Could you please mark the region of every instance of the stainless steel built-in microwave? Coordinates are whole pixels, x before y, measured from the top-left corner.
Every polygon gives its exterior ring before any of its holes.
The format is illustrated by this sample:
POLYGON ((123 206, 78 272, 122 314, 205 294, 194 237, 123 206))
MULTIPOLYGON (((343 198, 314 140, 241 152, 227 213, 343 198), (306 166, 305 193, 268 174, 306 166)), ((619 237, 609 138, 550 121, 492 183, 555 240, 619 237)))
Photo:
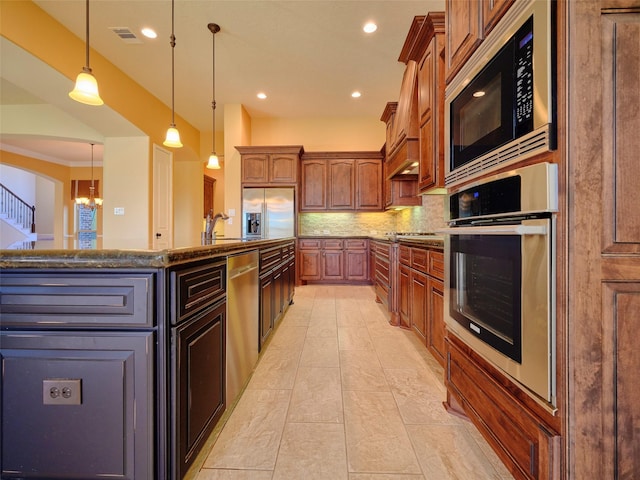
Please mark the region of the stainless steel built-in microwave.
POLYGON ((448 186, 482 175, 498 168, 555 148, 554 109, 555 95, 555 53, 554 2, 547 0, 517 0, 446 89, 445 102, 446 182, 448 186))

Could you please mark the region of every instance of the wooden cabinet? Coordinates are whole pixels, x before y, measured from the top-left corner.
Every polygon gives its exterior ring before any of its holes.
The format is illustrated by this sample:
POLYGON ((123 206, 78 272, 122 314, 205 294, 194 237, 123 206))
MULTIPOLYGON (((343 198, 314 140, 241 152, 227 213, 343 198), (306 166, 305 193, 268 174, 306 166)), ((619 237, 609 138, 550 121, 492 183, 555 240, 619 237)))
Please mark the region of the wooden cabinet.
POLYGON ((390 263, 391 247, 389 242, 375 241, 370 241, 370 248, 374 251, 375 261, 375 268, 373 274, 374 285, 376 296, 376 302, 384 304, 389 310, 390 300, 390 263))
POLYGON ((482 20, 482 0, 446 0, 445 6, 446 16, 446 82, 449 83, 470 57, 484 38, 482 20))
POLYGON ((358 211, 380 211, 383 206, 383 190, 382 163, 380 159, 358 159, 355 166, 356 170, 356 187, 355 209, 358 211))
POLYGON ((0 269, 0 306, 2 329, 0 333, 0 353, 2 372, 0 431, 3 439, 1 460, 2 478, 70 478, 99 479, 108 471, 120 478, 152 478, 165 469, 155 463, 160 451, 165 455, 164 449, 154 440, 157 405, 156 398, 164 392, 165 379, 158 375, 155 366, 164 355, 164 346, 158 346, 157 320, 163 313, 156 312, 155 300, 163 274, 157 270, 81 269, 32 268, 28 269, 0 269))
POLYGON ((327 179, 328 165, 326 161, 322 159, 303 159, 301 162, 301 192, 300 211, 322 211, 327 209, 327 179))
POLYGON ((445 71, 444 48, 445 44, 444 25, 444 12, 433 12, 426 16, 415 44, 415 52, 413 52, 419 63, 418 78, 418 100, 420 124, 419 140, 420 144, 419 187, 420 192, 424 192, 434 188, 444 188, 444 103, 445 71))
POLYGON ((368 239, 346 239, 344 243, 345 247, 345 277, 346 281, 369 282, 369 243, 368 239))
POLYGON ((265 146, 261 147, 245 146, 239 146, 235 148, 241 153, 241 182, 243 186, 271 186, 296 185, 298 181, 298 166, 301 154, 303 150, 301 146, 265 146))
POLYGON ((214 207, 214 203, 215 185, 216 179, 212 178, 207 175, 204 175, 203 184, 203 201, 204 205, 203 212, 203 218, 206 218, 207 214, 213 211, 214 207))
POLYGON ((484 36, 485 38, 515 1, 516 0, 482 0, 482 7, 483 29, 484 36))
POLYGON ((260 288, 259 331, 259 349, 261 350, 275 327, 286 311, 292 301, 295 287, 295 243, 291 241, 278 246, 265 248, 260 250, 259 284, 260 288))
MULTIPOLYGON (((572 445, 565 460, 572 479, 589 478, 640 478, 640 458, 638 435, 640 416, 637 386, 640 381, 640 357, 637 345, 637 333, 640 328, 640 219, 637 209, 640 202, 638 153, 640 149, 640 118, 638 114, 640 102, 640 10, 638 2, 614 0, 593 0, 585 2, 559 2, 559 25, 576 25, 567 32, 570 49, 563 58, 567 72, 581 72, 566 77, 566 109, 571 112, 559 131, 565 131, 567 143, 560 170, 570 174, 560 185, 562 212, 567 212, 559 231, 561 259, 558 274, 560 289, 567 282, 564 292, 565 303, 558 301, 558 324, 566 323, 567 329, 563 345, 567 350, 568 362, 563 380, 569 383, 566 445, 572 445), (600 200, 594 209, 593 197, 600 200), (566 307, 568 318, 562 315, 566 307)), ((564 78, 562 64, 557 79, 564 78)))
MULTIPOLYGON (((544 419, 545 415, 543 409, 523 393, 520 388, 455 336, 450 334, 447 338, 447 351, 448 359, 445 371, 445 382, 447 389, 447 405, 450 409, 454 405, 463 410, 516 478, 521 479, 551 479, 564 478, 559 474, 560 436, 544 419)), ((595 478, 616 478, 599 476, 595 478)))
POLYGON ((308 152, 303 155, 301 163, 301 192, 300 211, 379 211, 383 209, 382 186, 382 154, 378 152, 308 152))
POLYGON ((304 238, 298 240, 298 255, 300 267, 299 278, 303 283, 312 282, 339 283, 358 283, 369 282, 369 247, 367 239, 342 239, 320 238, 304 238))
POLYGON ((425 248, 401 243, 399 247, 399 281, 398 306, 400 321, 400 326, 412 329, 440 364, 444 366, 445 360, 445 329, 443 304, 444 286, 444 260, 442 251, 425 248))
POLYGON ((331 159, 328 163, 328 181, 327 185, 328 193, 328 210, 355 210, 355 204, 356 181, 355 174, 355 159, 331 159))

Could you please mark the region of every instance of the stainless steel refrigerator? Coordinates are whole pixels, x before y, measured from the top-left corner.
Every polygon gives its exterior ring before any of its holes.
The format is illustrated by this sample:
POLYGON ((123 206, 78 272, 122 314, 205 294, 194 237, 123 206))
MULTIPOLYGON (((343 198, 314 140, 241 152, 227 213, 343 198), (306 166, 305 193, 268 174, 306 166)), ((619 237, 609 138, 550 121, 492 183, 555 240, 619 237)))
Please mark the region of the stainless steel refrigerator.
POLYGON ((243 187, 242 228, 242 236, 250 238, 264 238, 268 239, 294 237, 294 220, 295 216, 294 195, 294 188, 255 188, 243 187))

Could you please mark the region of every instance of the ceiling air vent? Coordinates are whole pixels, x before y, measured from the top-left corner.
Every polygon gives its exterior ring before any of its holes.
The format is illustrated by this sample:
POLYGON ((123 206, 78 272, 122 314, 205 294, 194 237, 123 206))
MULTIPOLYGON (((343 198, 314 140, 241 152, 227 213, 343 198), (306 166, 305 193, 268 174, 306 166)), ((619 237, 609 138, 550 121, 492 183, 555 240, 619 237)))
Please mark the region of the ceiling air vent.
POLYGON ((126 43, 133 44, 138 44, 143 42, 132 32, 130 28, 126 27, 108 27, 112 31, 126 43))

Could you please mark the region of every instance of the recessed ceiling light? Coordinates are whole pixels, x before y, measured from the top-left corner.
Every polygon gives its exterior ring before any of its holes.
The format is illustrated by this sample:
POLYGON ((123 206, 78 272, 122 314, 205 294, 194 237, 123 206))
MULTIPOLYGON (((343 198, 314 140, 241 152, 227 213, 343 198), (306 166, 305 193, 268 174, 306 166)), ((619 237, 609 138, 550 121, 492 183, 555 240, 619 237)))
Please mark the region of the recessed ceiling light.
POLYGON ((363 27, 363 31, 366 33, 372 33, 376 31, 377 30, 377 26, 376 24, 372 22, 367 22, 363 27))
POLYGON ((257 97, 260 99, 266 99, 267 97, 267 95, 265 93, 261 92, 257 94, 257 97))
POLYGON ((157 33, 151 28, 146 27, 141 29, 141 32, 144 36, 148 38, 153 39, 157 38, 157 33))
POLYGON ((357 91, 353 91, 351 95, 353 98, 357 98, 361 97, 361 92, 357 91))

